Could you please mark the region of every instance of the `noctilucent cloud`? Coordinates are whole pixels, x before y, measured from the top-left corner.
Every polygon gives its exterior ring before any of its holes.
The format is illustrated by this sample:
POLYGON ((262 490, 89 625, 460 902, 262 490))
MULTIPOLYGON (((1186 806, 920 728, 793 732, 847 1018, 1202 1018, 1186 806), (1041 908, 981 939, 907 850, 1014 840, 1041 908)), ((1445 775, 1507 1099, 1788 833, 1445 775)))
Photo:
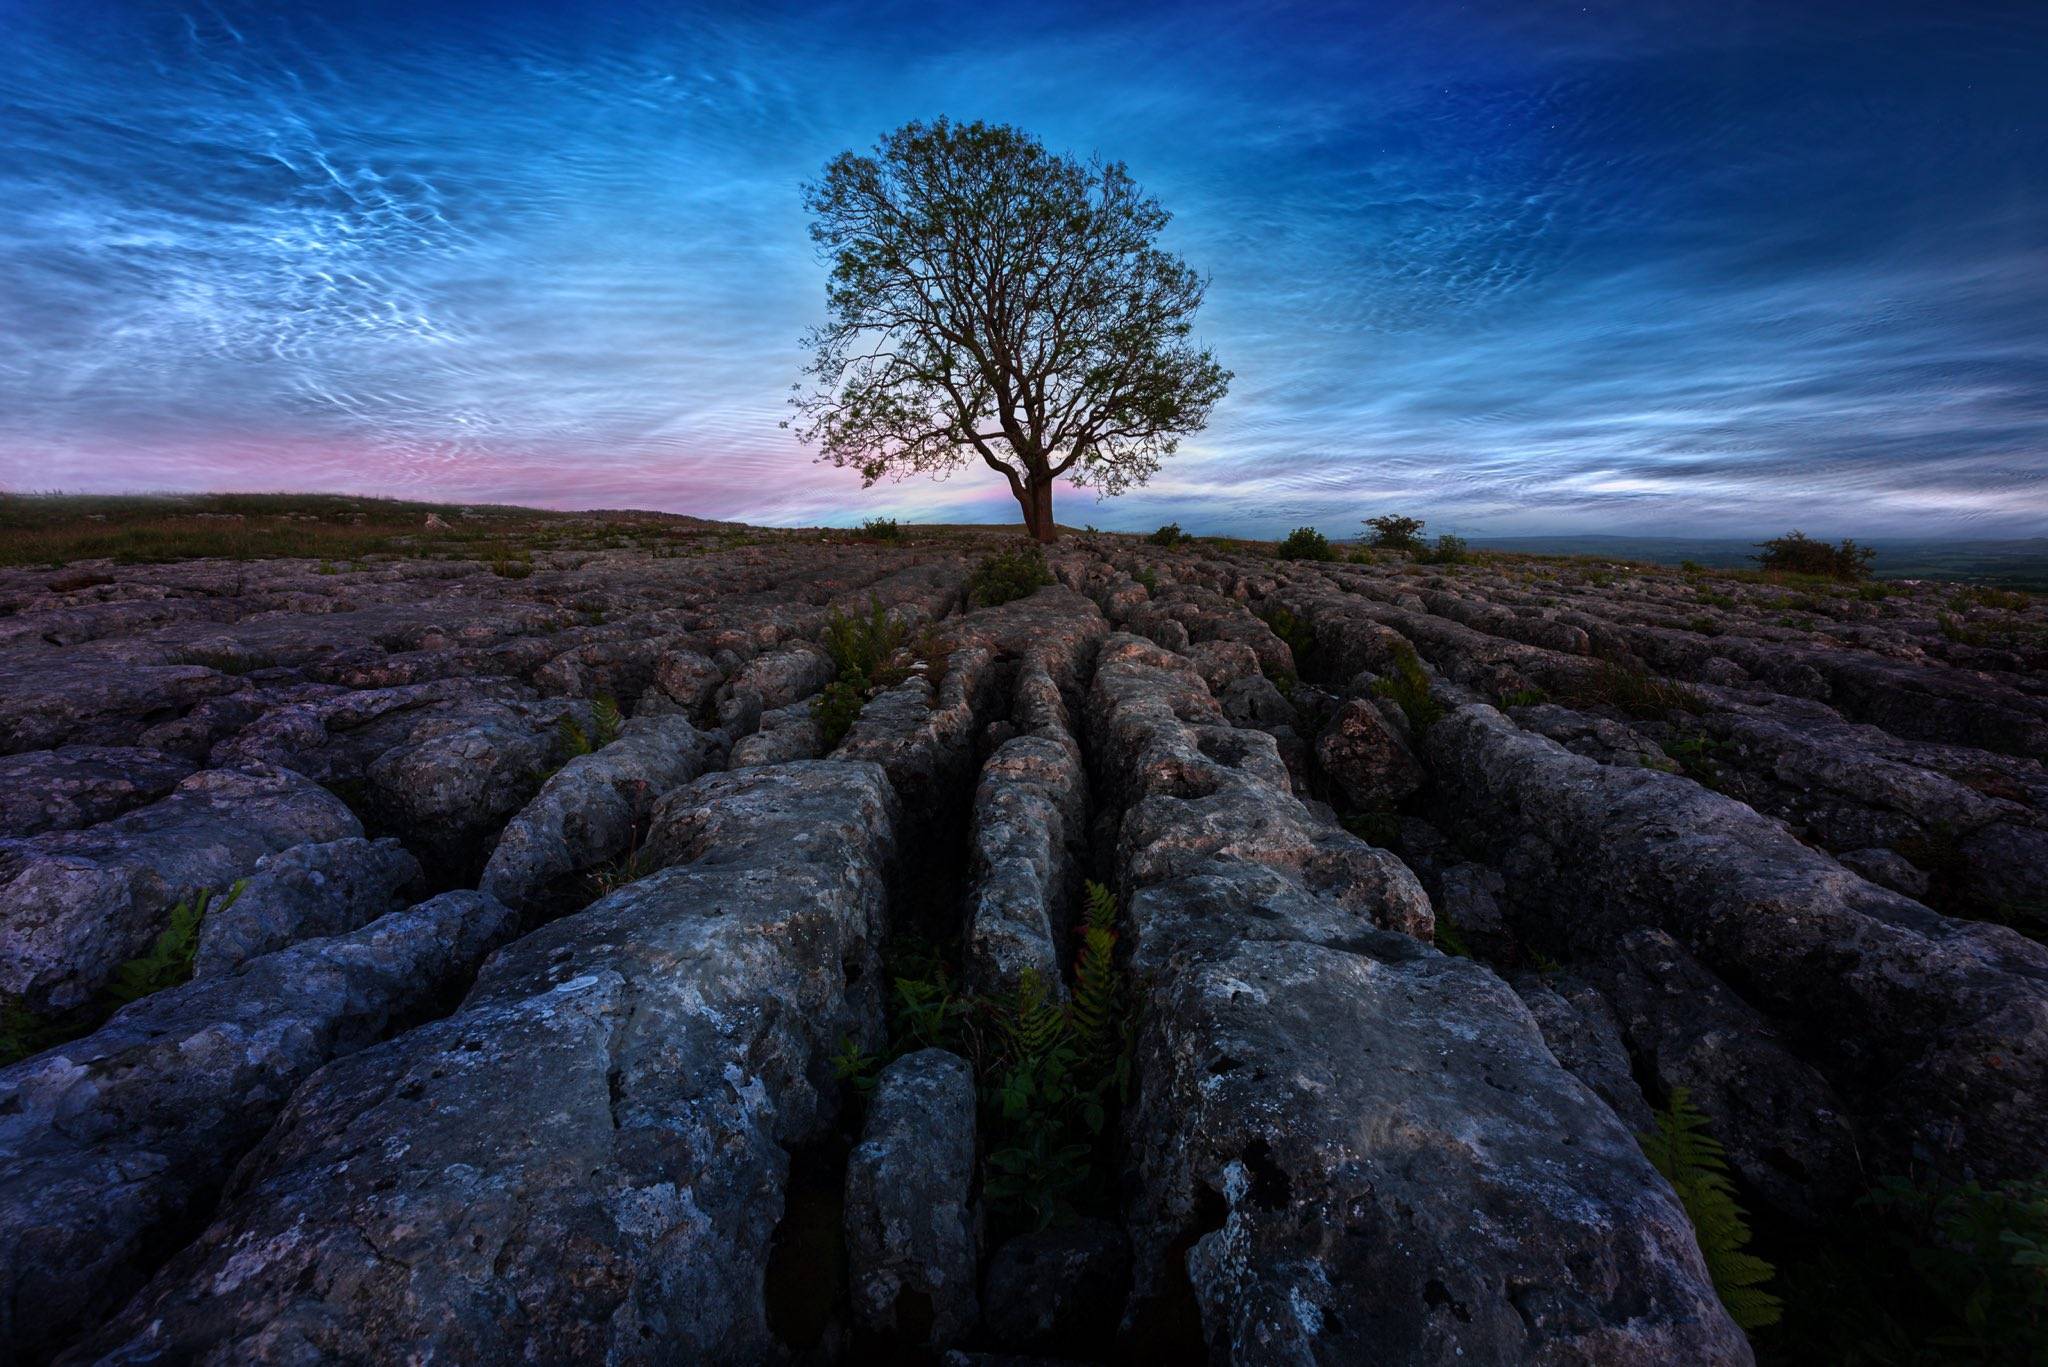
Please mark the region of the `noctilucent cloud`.
POLYGON ((1408 511, 1462 532, 2041 534, 2048 511, 2048 4, 1482 0, 1360 5, 719 6, 357 0, 349 5, 0 0, 0 486, 16 489, 324 489, 577 507, 649 507, 772 523, 1013 519, 1008 490, 974 474, 874 488, 818 464, 779 425, 824 295, 798 192, 830 156, 910 119, 945 115, 1021 124, 1057 149, 1121 160, 1176 215, 1167 243, 1213 278, 1198 332, 1238 377, 1212 423, 1146 490, 1109 502, 1065 494, 1063 522, 1273 534, 1306 522, 1342 536, 1373 512, 1408 511))

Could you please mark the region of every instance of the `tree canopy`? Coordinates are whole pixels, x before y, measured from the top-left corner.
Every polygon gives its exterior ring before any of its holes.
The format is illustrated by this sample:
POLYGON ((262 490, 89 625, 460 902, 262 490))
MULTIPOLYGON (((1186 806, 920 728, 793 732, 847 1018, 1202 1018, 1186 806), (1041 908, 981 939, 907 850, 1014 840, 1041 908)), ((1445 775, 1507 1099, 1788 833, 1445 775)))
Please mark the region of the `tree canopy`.
POLYGON ((1201 430, 1232 376, 1188 337, 1207 282, 1178 257, 1155 245, 1171 216, 1138 188, 1123 164, 1056 155, 1017 127, 940 120, 908 124, 882 137, 872 155, 843 152, 804 190, 814 238, 830 265, 827 322, 809 334, 811 387, 798 386, 799 435, 833 465, 857 469, 865 481, 950 472, 977 459, 1006 479, 1032 536, 1053 540, 1052 484, 1060 478, 1113 495, 1146 481, 1187 434, 1201 430))

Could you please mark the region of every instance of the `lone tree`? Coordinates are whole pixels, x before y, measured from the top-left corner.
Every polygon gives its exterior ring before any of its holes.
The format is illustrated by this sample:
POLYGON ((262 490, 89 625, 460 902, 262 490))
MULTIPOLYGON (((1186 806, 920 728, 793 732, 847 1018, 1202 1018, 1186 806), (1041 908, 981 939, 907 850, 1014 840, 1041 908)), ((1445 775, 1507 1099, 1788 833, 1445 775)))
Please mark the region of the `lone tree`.
POLYGON ((1060 476, 1113 495, 1146 481, 1183 436, 1201 429, 1232 376, 1187 339, 1207 285, 1184 261, 1154 245, 1170 215, 1137 187, 1123 165, 1055 155, 1022 129, 943 120, 907 125, 881 138, 873 156, 841 153, 804 192, 814 239, 833 267, 827 290, 830 321, 810 333, 812 389, 798 386, 799 435, 835 466, 858 468, 867 487, 886 475, 943 474, 978 458, 1007 480, 1032 537, 1053 541, 1052 485, 1060 476))

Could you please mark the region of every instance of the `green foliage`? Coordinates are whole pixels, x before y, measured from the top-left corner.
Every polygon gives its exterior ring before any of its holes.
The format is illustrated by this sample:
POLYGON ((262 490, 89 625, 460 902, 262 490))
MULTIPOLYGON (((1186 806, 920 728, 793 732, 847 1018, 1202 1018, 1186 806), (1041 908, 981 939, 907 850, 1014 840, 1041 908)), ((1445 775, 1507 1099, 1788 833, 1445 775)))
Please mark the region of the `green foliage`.
POLYGON ((870 154, 842 152, 803 190, 814 242, 829 261, 826 321, 808 335, 810 384, 792 397, 799 440, 820 444, 825 461, 859 471, 864 482, 985 465, 1000 472, 1027 505, 1032 532, 1051 537, 1051 482, 1062 476, 1111 496, 1146 481, 1208 417, 1232 376, 1189 337, 1208 284, 1202 275, 1157 242, 1170 217, 1119 162, 1060 154, 1015 126, 941 119, 906 124, 883 136, 870 154), (995 384, 990 357, 999 357, 1006 378, 995 384))
POLYGON ((892 542, 901 540, 902 530, 896 519, 876 517, 864 521, 859 528, 860 535, 869 540, 892 542))
POLYGON ((498 556, 492 559, 490 567, 492 573, 500 577, 518 580, 529 578, 535 570, 529 558, 522 557, 498 556))
POLYGON ((1992 1184, 1887 1177, 1826 1233, 1826 1241, 1809 1256, 1787 1266, 1780 1282, 1786 1294, 1786 1323, 1765 1342, 1777 1360, 1863 1367, 1940 1367, 1949 1363, 2036 1367, 2048 1362, 2048 1173, 1992 1184))
POLYGON ((1003 550, 986 557, 971 574, 967 585, 970 603, 977 608, 991 607, 1022 598, 1056 581, 1037 544, 1026 543, 1003 550))
POLYGON ((13 994, 0 994, 0 1068, 33 1055, 75 1036, 79 1032, 64 1018, 47 1018, 39 1015, 13 994))
POLYGON ((1158 582, 1156 574, 1150 567, 1140 567, 1132 572, 1131 578, 1146 589, 1148 594, 1156 594, 1158 587, 1158 582))
POLYGON ((1313 527, 1301 527, 1293 530, 1277 546, 1274 553, 1277 558, 1284 560, 1332 561, 1337 558, 1334 550, 1326 537, 1313 527))
POLYGON ((1872 602, 1881 601, 1893 596, 1894 590, 1884 583, 1877 581, 1870 581, 1859 586, 1857 596, 1860 600, 1872 602))
POLYGON ((909 634, 903 623, 891 618, 877 596, 871 595, 866 614, 845 615, 835 609, 830 614, 821 636, 821 643, 842 678, 857 674, 874 684, 887 686, 901 680, 903 671, 887 669, 909 634))
POLYGON ((1414 731, 1419 734, 1444 715, 1444 709, 1433 697, 1426 672, 1413 648, 1404 643, 1397 647, 1389 670, 1374 683, 1374 693, 1390 698, 1399 706, 1414 731))
POLYGON ((1660 719, 1679 711, 1697 713, 1706 711, 1707 703, 1698 693, 1681 685, 1607 661, 1602 661, 1593 671, 1571 679, 1561 690, 1565 703, 1576 708, 1612 707, 1629 715, 1646 719, 1660 719))
MULTIPOLYGON (((926 1047, 943 1047, 968 1057, 978 1080, 985 1152, 983 1182, 993 1217, 1007 1228, 1042 1228, 1086 1201, 1111 1204, 1115 1118, 1127 1095, 1130 1076, 1131 1028, 1124 977, 1116 962, 1116 901, 1105 888, 1087 885, 1069 996, 1065 1001, 1036 972, 1025 972, 1010 993, 974 994, 959 988, 946 964, 922 945, 900 947, 894 980, 890 1058, 926 1047)), ((838 1076, 859 1088, 885 1062, 847 1040, 834 1061, 838 1076)))
POLYGON ((1864 579, 1876 554, 1874 548, 1860 546, 1846 538, 1835 547, 1795 530, 1787 534, 1758 544, 1762 554, 1755 557, 1764 571, 1818 576, 1848 581, 1864 579))
POLYGON ((1511 709, 1516 707, 1540 705, 1548 701, 1548 694, 1541 688, 1532 686, 1501 694, 1498 699, 1498 706, 1503 710, 1511 709))
POLYGON ((1316 639, 1312 627, 1285 607, 1275 607, 1264 618, 1276 636, 1289 647, 1297 671, 1307 671, 1316 654, 1316 639))
POLYGON ((1465 539, 1451 534, 1443 534, 1438 537, 1436 547, 1416 557, 1418 563, 1431 564, 1463 564, 1468 558, 1468 544, 1465 539))
POLYGON ((564 716, 559 724, 562 745, 569 758, 591 754, 618 740, 623 723, 622 715, 615 702, 607 696, 600 696, 593 701, 593 728, 587 732, 573 716, 564 716))
POLYGON ((1733 743, 1712 736, 1704 732, 1684 731, 1662 744, 1663 751, 1678 767, 1679 772, 1704 786, 1718 790, 1723 789, 1728 782, 1727 759, 1738 749, 1733 743))
POLYGON ((1178 523, 1170 523, 1162 526, 1149 535, 1146 539, 1150 544, 1171 548, 1192 540, 1192 538, 1183 532, 1178 523))
POLYGON ((1402 550, 1422 550, 1420 534, 1425 524, 1423 520, 1397 515, 1384 515, 1364 520, 1365 525, 1372 530, 1371 544, 1378 548, 1402 550))
POLYGON ((190 979, 198 942, 199 928, 209 911, 231 907, 246 883, 238 880, 216 906, 211 890, 201 890, 172 907, 166 929, 160 933, 149 952, 121 964, 103 994, 108 1004, 119 1007, 190 979))
POLYGON ((847 675, 830 682, 812 702, 812 717, 820 729, 826 751, 835 748, 852 728, 866 701, 869 686, 862 675, 847 675))
POLYGON ((1456 957, 1472 958, 1472 952, 1449 917, 1439 912, 1434 920, 1434 944, 1441 952, 1456 957))
POLYGON ((1695 596, 1701 604, 1724 610, 1735 609, 1738 605, 1738 600, 1730 594, 1701 589, 1695 591, 1695 596))
POLYGON ((1400 814, 1390 809, 1382 808, 1349 813, 1340 818, 1343 829, 1375 846, 1389 848, 1397 843, 1400 830, 1400 814))
POLYGON ((1638 1137, 1645 1155, 1676 1191, 1691 1223, 1716 1291, 1736 1324, 1746 1331, 1775 1324, 1781 1316, 1780 1298, 1762 1289, 1776 1271, 1770 1263, 1744 1250, 1752 1237, 1745 1215, 1735 1198, 1722 1145, 1708 1132, 1706 1118, 1692 1105, 1686 1088, 1672 1088, 1667 1107, 1656 1116, 1656 1130, 1638 1137))

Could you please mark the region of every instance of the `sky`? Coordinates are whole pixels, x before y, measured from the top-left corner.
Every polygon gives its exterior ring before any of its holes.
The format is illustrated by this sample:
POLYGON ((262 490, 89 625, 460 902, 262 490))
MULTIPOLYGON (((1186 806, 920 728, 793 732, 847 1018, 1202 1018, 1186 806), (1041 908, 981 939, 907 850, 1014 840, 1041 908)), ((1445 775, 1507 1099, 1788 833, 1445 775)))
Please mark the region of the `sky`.
POLYGON ((1163 241, 1211 279, 1195 333, 1236 376, 1228 397, 1147 488, 1114 500, 1062 492, 1061 522, 1271 536, 1305 523, 1345 536, 1365 517, 1398 510, 1470 536, 1558 533, 2048 535, 2048 3, 1400 2, 1364 5, 767 5, 0 1, 0 488, 92 491, 313 489, 569 507, 644 507, 771 524, 1013 519, 1016 505, 986 471, 873 487, 816 461, 780 423, 826 301, 799 190, 832 157, 908 120, 944 116, 1020 124, 1058 151, 1123 161, 1174 216, 1163 241))

